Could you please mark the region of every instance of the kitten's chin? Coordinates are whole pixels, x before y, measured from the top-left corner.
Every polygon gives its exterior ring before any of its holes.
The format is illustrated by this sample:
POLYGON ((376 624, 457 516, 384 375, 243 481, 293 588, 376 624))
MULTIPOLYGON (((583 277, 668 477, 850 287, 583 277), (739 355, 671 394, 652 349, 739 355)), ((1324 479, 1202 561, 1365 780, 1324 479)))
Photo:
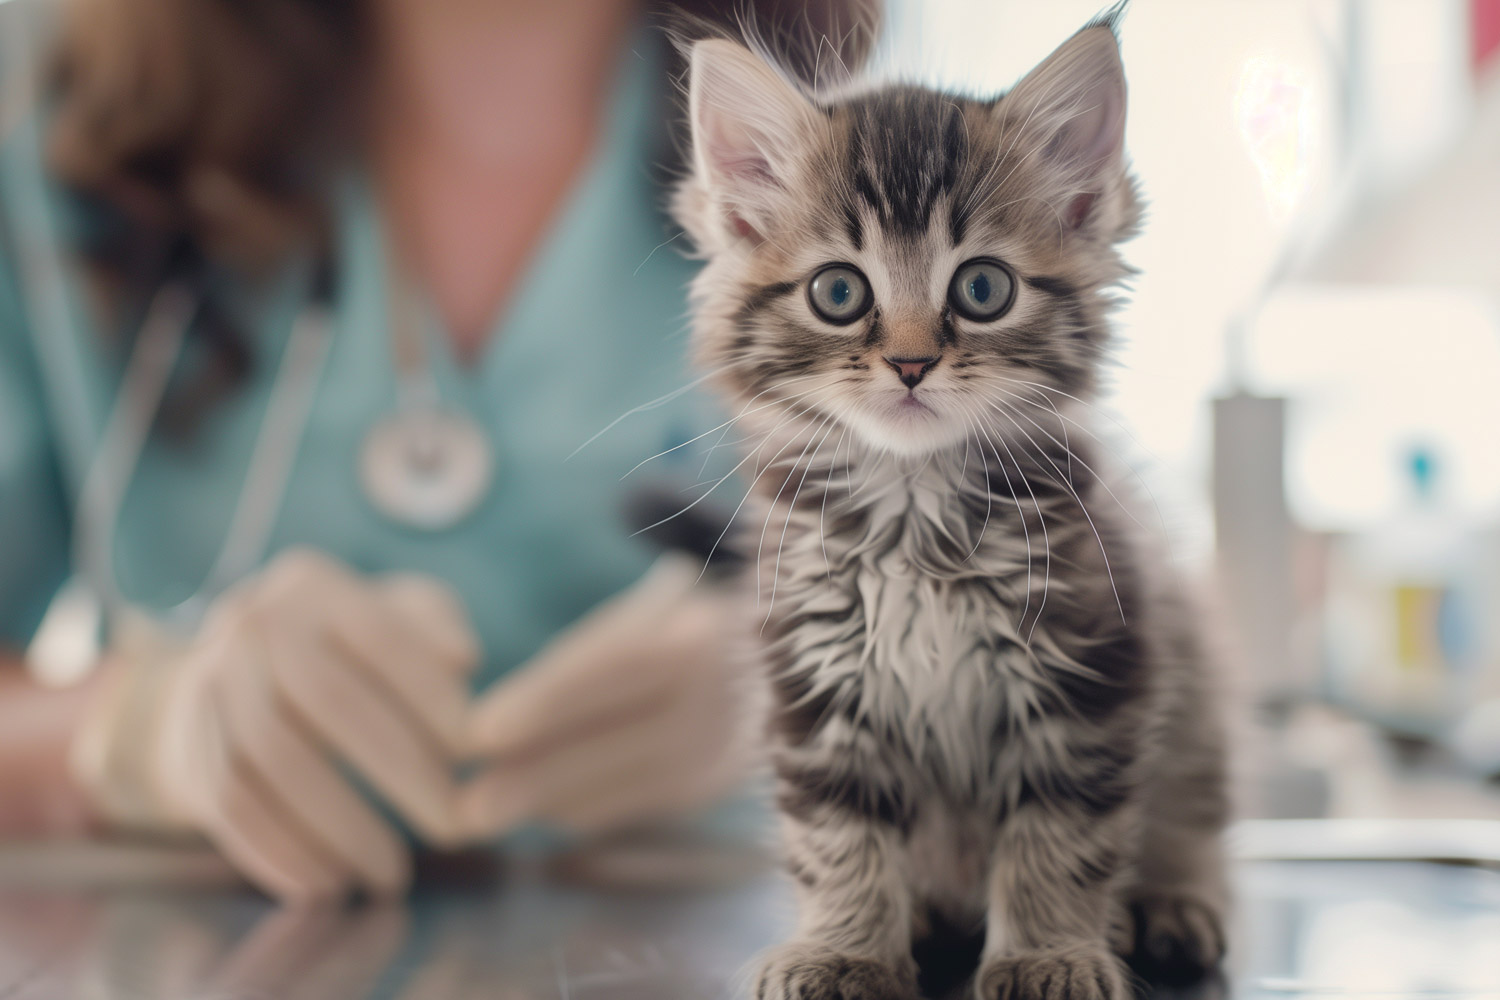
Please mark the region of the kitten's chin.
POLYGON ((963 442, 968 426, 961 420, 953 420, 924 405, 911 406, 900 405, 883 414, 862 413, 857 421, 853 422, 855 429, 870 447, 905 456, 923 456, 948 449, 963 442))

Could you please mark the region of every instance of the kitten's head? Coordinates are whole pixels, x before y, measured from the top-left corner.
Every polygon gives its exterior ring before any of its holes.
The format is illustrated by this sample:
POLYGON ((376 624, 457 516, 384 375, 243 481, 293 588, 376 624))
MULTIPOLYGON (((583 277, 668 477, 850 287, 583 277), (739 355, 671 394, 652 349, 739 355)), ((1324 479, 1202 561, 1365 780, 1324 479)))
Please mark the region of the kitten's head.
POLYGON ((1107 288, 1127 273, 1114 245, 1133 232, 1140 212, 1124 158, 1125 83, 1112 23, 1104 20, 1080 30, 1004 96, 982 101, 910 86, 891 86, 832 96, 807 94, 759 53, 727 39, 699 40, 690 51, 689 105, 693 144, 691 172, 678 189, 673 211, 708 261, 694 286, 696 354, 742 404, 785 423, 842 426, 872 447, 908 455, 949 447, 984 427, 991 433, 1015 426, 1002 412, 1023 397, 1039 401, 1048 388, 1081 397, 1091 390, 1106 344, 1107 288))

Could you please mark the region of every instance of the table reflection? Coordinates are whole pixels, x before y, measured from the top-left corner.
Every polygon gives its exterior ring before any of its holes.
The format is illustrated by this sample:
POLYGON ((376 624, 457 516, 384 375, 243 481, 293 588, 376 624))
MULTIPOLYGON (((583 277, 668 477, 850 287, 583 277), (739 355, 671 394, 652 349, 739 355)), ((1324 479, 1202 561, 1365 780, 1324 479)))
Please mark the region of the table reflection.
MULTIPOLYGON (((247 892, 0 890, 0 996, 8 1000, 331 1000, 727 1000, 747 996, 748 971, 756 952, 785 933, 791 920, 790 892, 772 872, 744 867, 735 879, 672 889, 563 883, 555 866, 514 867, 494 877, 426 885, 403 904, 330 910, 281 910, 247 892)), ((1226 980, 1163 996, 1184 998, 1319 996, 1500 997, 1500 872, 1435 864, 1356 862, 1261 862, 1240 868, 1238 934, 1226 980)))

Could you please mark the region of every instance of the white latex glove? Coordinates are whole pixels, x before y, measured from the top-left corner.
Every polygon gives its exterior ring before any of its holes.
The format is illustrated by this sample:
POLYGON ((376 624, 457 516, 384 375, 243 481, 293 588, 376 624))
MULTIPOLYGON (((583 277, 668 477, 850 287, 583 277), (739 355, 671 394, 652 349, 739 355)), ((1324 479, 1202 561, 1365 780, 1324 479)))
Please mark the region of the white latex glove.
POLYGON ((138 651, 119 664, 118 694, 81 736, 74 759, 86 787, 98 788, 102 811, 126 826, 189 827, 207 835, 246 876, 273 895, 290 900, 331 897, 359 886, 381 894, 400 891, 409 880, 409 860, 402 840, 365 800, 338 764, 347 763, 431 842, 450 845, 458 836, 453 771, 467 711, 467 679, 479 649, 457 597, 435 580, 406 574, 366 580, 318 553, 294 550, 218 600, 195 638, 172 657, 154 660, 138 651))
POLYGON ((746 761, 743 717, 729 666, 734 599, 715 586, 695 583, 702 565, 684 557, 664 556, 641 582, 597 608, 515 674, 486 693, 474 708, 468 729, 468 752, 486 766, 460 794, 460 816, 467 835, 490 838, 524 823, 539 821, 577 832, 594 832, 710 803, 730 790, 744 774, 746 761))

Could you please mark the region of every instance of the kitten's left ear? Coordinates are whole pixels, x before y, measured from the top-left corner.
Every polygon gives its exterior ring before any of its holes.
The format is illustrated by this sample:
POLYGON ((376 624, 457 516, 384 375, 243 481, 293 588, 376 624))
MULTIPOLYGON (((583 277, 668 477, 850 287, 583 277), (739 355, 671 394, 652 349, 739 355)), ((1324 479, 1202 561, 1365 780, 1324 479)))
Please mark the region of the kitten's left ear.
POLYGON ((1076 228, 1089 216, 1097 198, 1115 189, 1124 179, 1124 138, 1126 111, 1126 82, 1112 21, 1086 26, 1059 47, 1017 84, 1001 103, 1001 112, 1011 119, 1025 122, 1025 131, 1041 144, 1041 154, 1074 192, 1063 215, 1068 224, 1076 228))
POLYGON ((794 188, 800 158, 818 118, 814 105, 762 58, 742 45, 723 39, 708 39, 694 43, 690 55, 689 106, 693 145, 694 177, 708 203, 702 207, 717 217, 696 220, 722 232, 714 235, 758 240, 773 226, 775 218, 794 188))

